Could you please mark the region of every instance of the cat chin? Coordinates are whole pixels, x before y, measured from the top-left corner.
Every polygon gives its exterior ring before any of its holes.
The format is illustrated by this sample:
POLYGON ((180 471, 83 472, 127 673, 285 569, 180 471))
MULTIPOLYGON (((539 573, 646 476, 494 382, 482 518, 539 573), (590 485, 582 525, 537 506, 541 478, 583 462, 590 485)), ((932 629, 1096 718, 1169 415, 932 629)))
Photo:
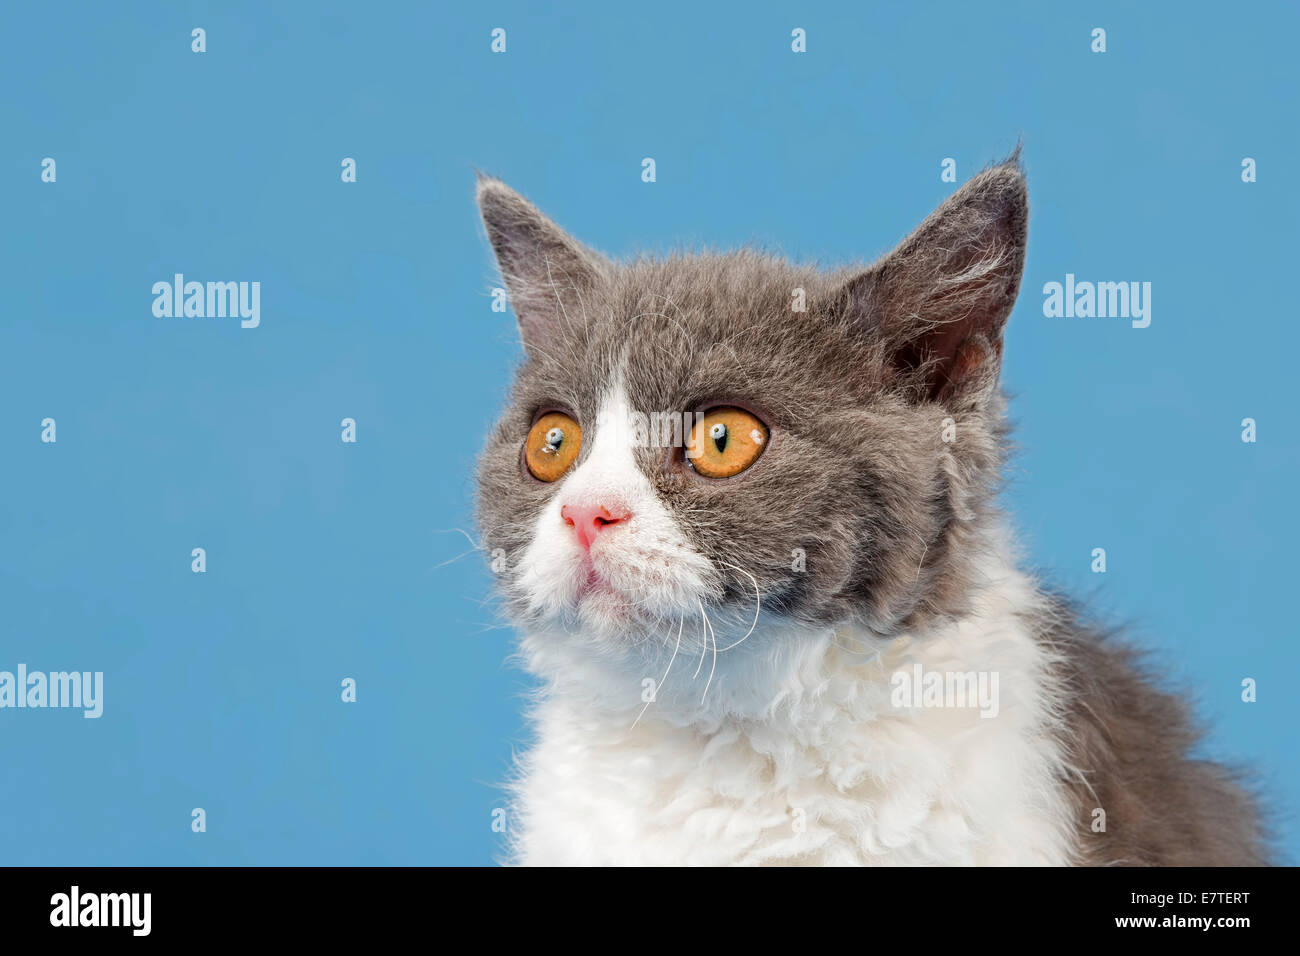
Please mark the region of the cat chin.
POLYGON ((573 620, 581 629, 599 632, 625 632, 630 628, 687 615, 698 615, 701 602, 708 604, 716 595, 707 576, 707 563, 686 553, 655 562, 641 556, 607 554, 594 561, 572 550, 552 546, 527 553, 521 573, 511 590, 520 597, 530 616, 543 620, 573 620), (667 566, 658 570, 657 563, 667 566))
MULTIPOLYGON (((531 627, 559 639, 580 643, 598 642, 620 648, 632 647, 648 641, 662 641, 675 635, 683 624, 685 616, 678 607, 667 603, 657 610, 645 601, 613 589, 602 589, 583 593, 560 613, 532 617, 531 627)), ((520 622, 521 627, 528 628, 530 624, 520 622)), ((698 611, 691 616, 698 622, 698 611)))
POLYGON ((594 568, 586 561, 570 561, 541 566, 540 570, 529 569, 514 588, 526 609, 525 618, 546 627, 629 645, 654 635, 687 619, 700 620, 701 608, 710 605, 715 596, 698 574, 676 577, 656 576, 621 562, 603 561, 594 568))
POLYGON ((576 614, 578 629, 584 634, 622 641, 647 629, 650 620, 632 598, 611 589, 604 588, 585 592, 580 598, 576 614))

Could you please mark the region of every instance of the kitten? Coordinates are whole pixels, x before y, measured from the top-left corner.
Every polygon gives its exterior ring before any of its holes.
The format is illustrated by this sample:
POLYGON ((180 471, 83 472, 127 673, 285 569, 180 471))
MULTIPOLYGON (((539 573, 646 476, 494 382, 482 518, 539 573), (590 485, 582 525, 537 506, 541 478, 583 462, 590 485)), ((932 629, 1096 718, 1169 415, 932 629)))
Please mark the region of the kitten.
POLYGON ((1027 233, 1027 190, 1017 156, 976 176, 874 267, 827 273, 748 251, 614 262, 581 245, 500 181, 480 179, 478 205, 519 322, 526 358, 479 466, 479 521, 510 616, 521 631, 522 661, 542 683, 532 716, 537 740, 520 764, 511 823, 513 857, 523 864, 1262 864, 1267 854, 1253 802, 1224 768, 1187 756, 1196 739, 1179 700, 1150 686, 1127 651, 1105 640, 1023 572, 994 502, 1007 433, 999 377, 1003 330, 1021 281, 1027 233))

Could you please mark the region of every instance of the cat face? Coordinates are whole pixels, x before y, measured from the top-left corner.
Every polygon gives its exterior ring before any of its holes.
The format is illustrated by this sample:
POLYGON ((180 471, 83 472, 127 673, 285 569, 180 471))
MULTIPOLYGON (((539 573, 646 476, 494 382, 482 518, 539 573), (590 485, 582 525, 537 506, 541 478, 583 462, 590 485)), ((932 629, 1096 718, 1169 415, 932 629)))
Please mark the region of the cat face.
POLYGON ((1013 304, 1023 266, 1027 209, 1023 177, 1015 159, 982 173, 955 194, 892 254, 870 268, 826 273, 747 251, 613 263, 580 245, 498 180, 481 180, 478 202, 519 322, 526 354, 503 415, 487 442, 479 467, 479 521, 510 611, 517 622, 609 650, 686 629, 724 646, 773 621, 825 626, 853 620, 883 635, 920 619, 957 610, 970 593, 969 561, 998 469, 1001 421, 997 382, 1002 328, 1013 304))

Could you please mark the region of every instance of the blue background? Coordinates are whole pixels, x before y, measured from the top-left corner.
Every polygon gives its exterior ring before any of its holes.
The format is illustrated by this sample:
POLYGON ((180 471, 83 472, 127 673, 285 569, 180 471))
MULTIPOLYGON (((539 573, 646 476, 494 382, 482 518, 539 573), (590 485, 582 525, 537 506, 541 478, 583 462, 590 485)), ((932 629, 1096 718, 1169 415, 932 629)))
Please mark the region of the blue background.
POLYGON ((557 14, 503 2, 461 12, 434 4, 107 3, 9 5, 0 46, 4 303, 0 344, 0 668, 105 671, 105 716, 85 721, 77 711, 0 710, 0 862, 34 864, 484 864, 500 850, 490 822, 513 751, 528 741, 520 710, 528 679, 505 662, 512 640, 492 606, 488 569, 456 528, 472 531, 472 465, 520 351, 510 315, 490 311, 493 268, 472 201, 474 167, 502 176, 588 243, 616 255, 688 241, 727 246, 753 241, 830 264, 884 253, 956 187, 940 181, 941 159, 956 158, 960 182, 1023 139, 1033 207, 1027 277, 1007 335, 1005 372, 1020 444, 1006 497, 1034 566, 1150 647, 1160 676, 1194 696, 1211 731, 1205 751, 1254 764, 1277 815, 1285 859, 1300 857, 1295 579, 1297 424, 1292 378, 1300 344, 1292 290, 1297 246, 1295 5, 1261 4, 1239 12, 1190 4, 1094 4, 1087 13, 1045 4, 732 4, 572 5, 557 14), (1070 272, 1082 279, 1152 281, 1153 323, 1043 317, 1041 286, 1070 272), (192 279, 261 281, 262 323, 153 317, 151 285, 177 272, 192 279), (1240 703, 1241 678, 1259 680, 1259 702, 1240 703), (489 52, 491 28, 507 29, 508 53, 489 52), (1108 29, 1108 53, 1090 52, 1092 27, 1108 29), (358 680, 358 703, 340 703, 340 680, 358 680), (358 183, 340 182, 341 158, 357 159, 358 183), (207 574, 190 572, 191 548, 207 549, 207 574), (1090 573, 1092 548, 1107 549, 1108 573, 1090 573), (793 27, 808 30, 808 53, 790 52, 793 27), (356 445, 339 441, 344 416, 358 421, 356 445), (39 441, 44 417, 57 419, 57 445, 39 441), (1240 441, 1242 418, 1258 420, 1258 443, 1240 441), (191 833, 191 808, 206 808, 208 832, 191 833), (1258 160, 1258 183, 1240 181, 1244 156, 1258 160), (57 183, 40 182, 43 157, 57 159, 57 183), (207 53, 190 52, 194 26, 207 29, 207 53), (644 156, 657 159, 658 182, 640 181, 644 156))

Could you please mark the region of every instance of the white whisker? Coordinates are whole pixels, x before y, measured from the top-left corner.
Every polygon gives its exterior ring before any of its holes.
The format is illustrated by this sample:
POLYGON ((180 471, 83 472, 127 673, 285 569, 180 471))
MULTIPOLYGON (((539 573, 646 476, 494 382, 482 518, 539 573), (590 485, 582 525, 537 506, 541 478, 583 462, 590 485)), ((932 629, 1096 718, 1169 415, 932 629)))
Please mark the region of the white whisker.
POLYGON ((483 549, 475 548, 448 559, 433 566, 431 570, 437 569, 460 560, 483 549))
POLYGON ((432 533, 458 533, 465 537, 474 549, 479 550, 483 550, 483 546, 478 542, 467 532, 460 528, 453 528, 449 529, 435 529, 432 533))
MULTIPOLYGON (((744 569, 726 562, 719 562, 740 571, 748 576, 754 585, 756 598, 756 605, 754 619, 748 632, 739 640, 725 648, 722 648, 723 652, 730 650, 742 643, 751 636, 755 629, 758 621, 761 608, 761 595, 759 586, 756 577, 752 574, 744 569)), ((715 638, 715 653, 716 651, 716 640, 715 638)))
MULTIPOLYGON (((716 670, 717 658, 717 642, 716 635, 711 624, 709 624, 709 631, 712 636, 713 650, 713 660, 710 673, 701 700, 701 705, 704 704, 713 677, 716 670)), ((706 615, 706 623, 708 623, 706 615)))
POLYGON ((702 603, 697 598, 697 604, 701 613, 702 631, 702 654, 696 671, 691 680, 697 679, 701 671, 704 659, 708 649, 708 624, 707 617, 702 603))
POLYGON ((647 701, 638 715, 630 729, 634 729, 637 724, 651 703, 657 700, 659 692, 665 684, 678 651, 680 649, 681 641, 684 625, 684 617, 679 621, 679 630, 674 650, 662 679, 655 687, 655 694, 651 701, 647 701))

